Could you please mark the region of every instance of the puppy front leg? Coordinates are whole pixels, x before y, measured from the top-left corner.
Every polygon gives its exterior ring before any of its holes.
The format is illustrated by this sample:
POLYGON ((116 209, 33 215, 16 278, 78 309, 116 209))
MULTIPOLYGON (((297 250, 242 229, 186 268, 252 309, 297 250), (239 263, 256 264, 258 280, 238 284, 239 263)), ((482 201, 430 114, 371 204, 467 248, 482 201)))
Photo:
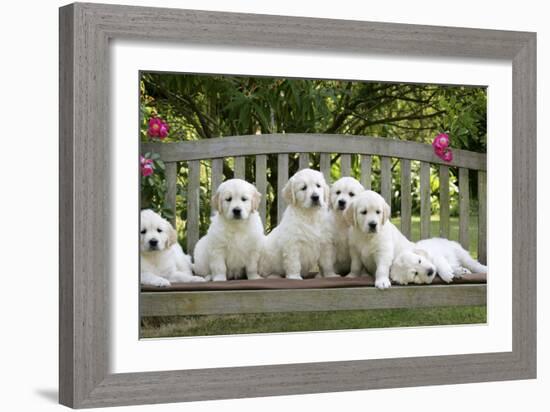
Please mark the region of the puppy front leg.
POLYGON ((248 281, 249 280, 261 279, 262 278, 258 273, 259 252, 253 252, 250 256, 246 266, 246 272, 248 281))
POLYGON ((444 282, 449 283, 453 280, 454 276, 453 269, 449 263, 445 258, 437 256, 433 258, 433 262, 436 267, 437 273, 444 282))
POLYGON ((214 253, 210 255, 210 260, 209 264, 210 268, 210 272, 212 276, 213 281, 227 281, 226 270, 227 272, 225 261, 222 253, 214 253))
POLYGON ((348 275, 345 276, 348 278, 353 278, 357 277, 361 275, 362 266, 361 256, 359 251, 354 247, 350 247, 350 252, 351 262, 350 271, 348 275))
POLYGON ((301 271, 300 254, 296 247, 287 247, 283 249, 283 270, 284 268, 286 278, 289 279, 302 280, 301 271))
POLYGON ((387 289, 391 287, 391 282, 389 278, 389 273, 392 261, 390 256, 383 255, 378 258, 376 262, 375 283, 375 287, 382 290, 387 289))
POLYGON ((331 277, 340 277, 334 272, 334 267, 335 255, 334 248, 331 243, 324 243, 321 248, 321 253, 319 261, 319 265, 321 270, 322 275, 326 278, 331 277))

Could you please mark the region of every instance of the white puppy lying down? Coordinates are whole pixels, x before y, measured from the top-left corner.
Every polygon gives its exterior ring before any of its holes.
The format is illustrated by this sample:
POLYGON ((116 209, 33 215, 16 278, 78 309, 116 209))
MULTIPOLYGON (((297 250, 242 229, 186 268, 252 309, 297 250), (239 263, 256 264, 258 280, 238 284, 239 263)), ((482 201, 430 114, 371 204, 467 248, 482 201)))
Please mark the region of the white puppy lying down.
POLYGON ((230 179, 221 184, 212 199, 212 208, 218 212, 213 216, 207 234, 199 240, 194 251, 194 270, 197 275, 204 276, 212 275, 212 281, 224 281, 228 279, 238 279, 246 275, 248 279, 258 279, 258 260, 264 237, 264 229, 258 211, 261 195, 253 185, 241 179, 230 179))
POLYGON ((330 190, 330 210, 328 224, 328 228, 331 233, 333 249, 334 263, 334 269, 337 274, 344 275, 348 274, 350 270, 351 259, 349 249, 349 233, 350 227, 344 216, 344 212, 356 195, 360 194, 365 190, 359 181, 351 177, 343 177, 331 185, 330 190))
POLYGON ((329 189, 321 172, 310 169, 303 169, 292 176, 282 190, 282 194, 288 206, 285 211, 280 223, 266 238, 260 261, 260 274, 265 277, 284 274, 288 279, 300 279, 319 267, 324 277, 335 276, 333 268, 330 233, 326 231, 326 221, 328 213, 327 205, 329 189))
POLYGON ((412 249, 413 245, 389 220, 391 212, 390 207, 378 193, 368 190, 356 196, 344 213, 345 218, 352 227, 350 231, 349 239, 351 260, 351 268, 348 277, 359 277, 364 266, 369 274, 375 274, 375 286, 380 289, 385 289, 391 286, 389 275, 391 265, 395 257, 407 249, 412 249))
POLYGON ((395 259, 391 269, 391 279, 400 284, 415 283, 431 283, 436 273, 447 283, 468 273, 487 273, 487 267, 474 259, 468 253, 459 243, 442 238, 431 238, 417 242, 413 250, 403 253, 395 259))
POLYGON ((205 280, 201 277, 193 276, 190 257, 184 253, 181 247, 177 242, 177 233, 170 223, 152 210, 147 209, 141 211, 140 218, 140 261, 141 283, 145 285, 160 286, 164 287, 170 286, 171 282, 201 282, 205 280))

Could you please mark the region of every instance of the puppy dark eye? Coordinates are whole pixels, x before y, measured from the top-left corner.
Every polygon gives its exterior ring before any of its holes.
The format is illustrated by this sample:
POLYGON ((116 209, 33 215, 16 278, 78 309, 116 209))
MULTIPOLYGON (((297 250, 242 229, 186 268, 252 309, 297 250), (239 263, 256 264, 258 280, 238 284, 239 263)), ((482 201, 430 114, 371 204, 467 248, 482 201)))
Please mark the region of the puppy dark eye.
POLYGON ((227 202, 231 202, 232 201, 232 197, 230 197, 226 199, 227 202))
POLYGON ((307 185, 304 186, 304 188, 303 186, 301 190, 304 191, 307 189, 307 185))
POLYGON ((318 183, 316 184, 317 188, 320 188, 322 186, 318 183))
POLYGON ((366 215, 367 214, 367 210, 364 210, 360 212, 362 215, 366 215))
POLYGON ((341 193, 342 192, 338 190, 337 192, 336 190, 336 195, 340 195, 341 193))
POLYGON ((354 197, 356 195, 352 192, 350 192, 349 195, 350 197, 354 197))
POLYGON ((379 210, 377 210, 376 213, 379 214, 382 212, 379 210))
POLYGON ((418 273, 416 270, 414 273, 414 276, 417 276, 418 274, 418 273))
POLYGON ((421 264, 421 259, 419 259, 418 263, 421 264))
POLYGON ((246 197, 242 197, 241 200, 244 202, 248 200, 246 197))
POLYGON ((146 233, 146 229, 142 229, 140 232, 141 234, 145 234, 146 233))
POLYGON ((158 233, 162 233, 162 229, 158 228, 157 231, 158 233))

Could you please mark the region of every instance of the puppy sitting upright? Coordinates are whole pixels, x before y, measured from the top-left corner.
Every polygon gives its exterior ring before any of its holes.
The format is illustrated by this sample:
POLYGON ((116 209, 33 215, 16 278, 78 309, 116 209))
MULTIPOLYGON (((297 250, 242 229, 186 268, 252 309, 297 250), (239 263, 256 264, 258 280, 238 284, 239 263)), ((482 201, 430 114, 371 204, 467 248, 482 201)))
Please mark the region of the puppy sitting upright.
POLYGON ((282 195, 288 205, 279 224, 266 238, 260 261, 260 272, 262 276, 285 275, 287 279, 300 279, 319 267, 324 277, 336 276, 332 266, 330 233, 326 232, 326 222, 328 211, 327 204, 329 190, 322 173, 311 169, 303 169, 292 176, 282 190, 282 195))
POLYGON ((328 227, 331 233, 333 245, 334 269, 337 274, 344 275, 349 274, 351 259, 349 249, 349 231, 350 227, 344 216, 344 212, 354 198, 365 190, 359 181, 351 177, 343 177, 331 185, 330 192, 330 210, 328 223, 328 227))
POLYGON ((241 179, 230 179, 221 184, 212 199, 212 208, 218 212, 213 216, 207 234, 199 240, 194 251, 194 273, 201 276, 211 275, 213 281, 224 281, 228 279, 238 279, 246 275, 249 280, 261 278, 258 274, 258 260, 264 237, 264 229, 258 211, 261 195, 253 185, 241 179))
POLYGON ((349 239, 351 260, 350 277, 360 276, 363 266, 367 269, 368 273, 375 275, 375 286, 380 289, 390 288, 391 284, 389 277, 391 265, 395 257, 407 249, 412 249, 413 245, 389 220, 391 212, 390 207, 378 193, 369 190, 357 195, 343 215, 351 226, 349 239))
POLYGON ((177 233, 170 223, 152 210, 147 209, 141 211, 140 218, 140 261, 141 283, 145 285, 158 286, 165 287, 170 286, 171 282, 204 282, 203 278, 195 276, 192 274, 190 257, 184 253, 181 247, 177 242, 177 233))

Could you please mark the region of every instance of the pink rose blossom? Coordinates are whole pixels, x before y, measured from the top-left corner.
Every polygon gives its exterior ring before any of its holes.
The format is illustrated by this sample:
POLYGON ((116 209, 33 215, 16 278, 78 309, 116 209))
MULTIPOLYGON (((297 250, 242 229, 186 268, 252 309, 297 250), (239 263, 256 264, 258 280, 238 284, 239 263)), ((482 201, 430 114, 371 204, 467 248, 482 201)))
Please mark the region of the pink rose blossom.
POLYGON ((148 131, 148 136, 153 137, 163 138, 167 137, 169 130, 168 124, 164 122, 161 118, 154 117, 149 120, 148 131))
POLYGON ((152 175, 154 171, 153 168, 154 167, 150 164, 145 164, 141 169, 142 176, 145 177, 152 175))
POLYGON ((438 135, 437 135, 433 141, 431 145, 435 148, 444 149, 448 147, 449 147, 450 141, 449 137, 446 133, 442 133, 438 135))
POLYGON ((451 162, 453 159, 453 155, 451 150, 449 148, 441 157, 441 159, 447 162, 451 162))

